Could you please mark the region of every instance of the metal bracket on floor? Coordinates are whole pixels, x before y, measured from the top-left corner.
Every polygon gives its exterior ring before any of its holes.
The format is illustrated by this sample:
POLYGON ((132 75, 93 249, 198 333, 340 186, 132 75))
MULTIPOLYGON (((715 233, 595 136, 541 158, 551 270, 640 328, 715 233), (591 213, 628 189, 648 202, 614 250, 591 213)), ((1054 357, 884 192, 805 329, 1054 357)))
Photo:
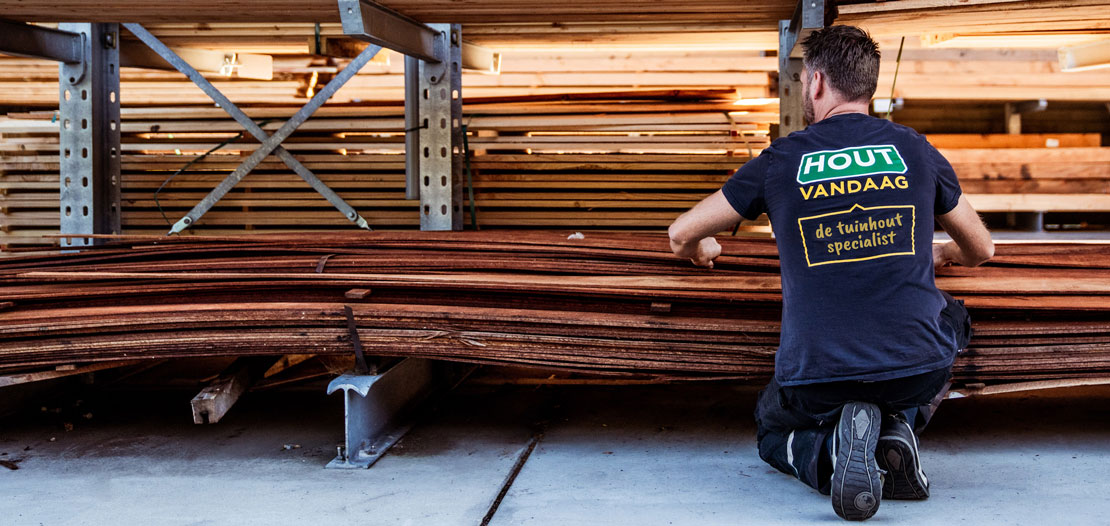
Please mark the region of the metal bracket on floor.
POLYGON ((367 469, 374 463, 407 432, 412 423, 405 415, 432 393, 439 376, 433 361, 419 358, 406 358, 375 374, 358 374, 353 372, 341 375, 328 385, 327 393, 331 394, 339 390, 343 390, 345 409, 345 441, 336 458, 327 464, 328 469, 367 469))
POLYGON ((367 222, 347 203, 280 145, 287 138, 380 51, 380 46, 368 46, 304 106, 272 135, 268 134, 216 88, 195 69, 139 24, 127 23, 125 27, 167 62, 184 74, 191 80, 252 135, 262 143, 237 169, 230 174, 183 218, 173 225, 170 234, 180 232, 192 225, 243 178, 272 152, 279 158, 351 221, 361 228, 369 229, 367 222))

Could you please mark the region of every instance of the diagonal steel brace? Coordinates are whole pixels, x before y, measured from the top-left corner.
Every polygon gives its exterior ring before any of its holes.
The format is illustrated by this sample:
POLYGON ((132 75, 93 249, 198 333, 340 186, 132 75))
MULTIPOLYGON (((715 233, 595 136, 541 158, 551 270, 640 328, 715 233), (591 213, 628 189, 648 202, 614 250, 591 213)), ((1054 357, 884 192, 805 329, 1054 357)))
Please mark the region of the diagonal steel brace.
POLYGON ((272 153, 279 158, 350 220, 361 228, 370 229, 366 221, 347 203, 280 145, 289 136, 380 51, 381 47, 376 45, 369 46, 272 135, 268 134, 197 71, 142 26, 134 23, 125 23, 125 27, 160 56, 190 79, 262 144, 183 218, 173 225, 169 234, 181 232, 195 222, 265 158, 272 153))

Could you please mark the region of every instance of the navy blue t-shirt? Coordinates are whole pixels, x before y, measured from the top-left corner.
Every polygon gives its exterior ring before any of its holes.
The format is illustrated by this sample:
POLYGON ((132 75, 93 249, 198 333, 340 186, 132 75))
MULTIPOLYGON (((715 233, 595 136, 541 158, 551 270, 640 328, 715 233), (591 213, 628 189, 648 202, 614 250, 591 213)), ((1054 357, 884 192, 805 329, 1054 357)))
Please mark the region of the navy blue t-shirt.
POLYGON ((939 317, 946 300, 935 286, 932 247, 934 217, 954 209, 962 192, 951 165, 920 135, 909 128, 860 113, 835 115, 773 142, 762 154, 737 170, 721 189, 731 205, 748 220, 767 212, 775 234, 781 263, 783 302, 781 341, 776 357, 775 378, 783 386, 846 380, 883 380, 919 374, 951 365, 957 352, 954 331, 939 317))

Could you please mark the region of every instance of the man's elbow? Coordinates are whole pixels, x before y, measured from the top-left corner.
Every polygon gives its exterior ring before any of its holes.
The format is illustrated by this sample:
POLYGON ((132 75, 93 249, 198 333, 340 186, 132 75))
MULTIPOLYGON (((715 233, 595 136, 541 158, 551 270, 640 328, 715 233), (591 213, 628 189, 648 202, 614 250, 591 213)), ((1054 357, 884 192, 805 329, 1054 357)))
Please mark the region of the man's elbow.
POLYGON ((675 256, 682 258, 689 258, 694 254, 696 245, 700 240, 695 238, 695 234, 685 221, 681 217, 668 228, 668 232, 670 243, 670 247, 675 256))
POLYGON ((690 243, 690 233, 683 223, 682 218, 681 217, 669 226, 668 231, 669 238, 672 246, 684 246, 690 243))
POLYGON ((972 255, 972 261, 969 262, 971 267, 976 267, 984 263, 993 257, 995 252, 995 247, 993 241, 988 240, 986 243, 977 247, 972 255))

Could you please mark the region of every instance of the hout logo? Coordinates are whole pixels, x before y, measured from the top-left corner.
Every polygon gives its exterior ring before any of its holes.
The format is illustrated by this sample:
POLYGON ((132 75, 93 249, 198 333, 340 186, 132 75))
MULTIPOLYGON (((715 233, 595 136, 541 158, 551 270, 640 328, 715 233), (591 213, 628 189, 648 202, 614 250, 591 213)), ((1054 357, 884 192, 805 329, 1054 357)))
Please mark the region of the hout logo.
POLYGON ((842 149, 811 152, 802 156, 798 171, 797 179, 798 183, 804 184, 837 179, 861 177, 871 175, 893 173, 904 174, 907 170, 906 164, 894 145, 870 145, 842 149))

